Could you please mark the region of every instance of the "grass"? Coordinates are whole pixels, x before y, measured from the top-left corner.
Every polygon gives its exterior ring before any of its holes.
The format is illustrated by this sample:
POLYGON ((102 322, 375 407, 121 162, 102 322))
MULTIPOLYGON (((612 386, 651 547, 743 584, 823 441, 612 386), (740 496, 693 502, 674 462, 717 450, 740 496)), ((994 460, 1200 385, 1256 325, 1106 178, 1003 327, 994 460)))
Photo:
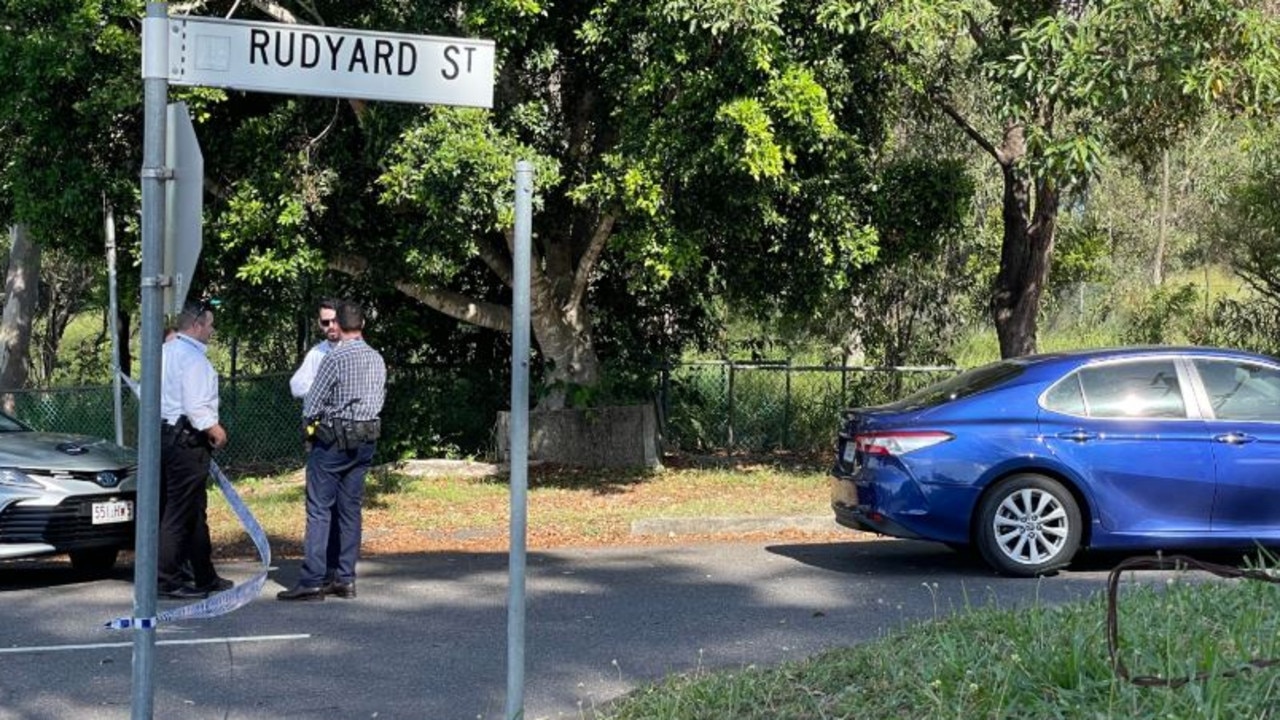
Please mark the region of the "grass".
POLYGON ((1016 611, 976 606, 955 614, 940 609, 935 620, 914 625, 881 640, 770 669, 746 668, 737 672, 696 673, 639 690, 604 713, 608 720, 681 720, 685 719, 794 720, 885 718, 1107 718, 1112 719, 1265 718, 1280 716, 1280 671, 1275 668, 1240 670, 1250 660, 1280 658, 1280 615, 1274 612, 1280 588, 1264 582, 1201 582, 1205 575, 1187 574, 1162 585, 1123 583, 1118 612, 1121 657, 1132 674, 1182 679, 1205 671, 1212 676, 1178 688, 1137 686, 1118 677, 1110 665, 1105 630, 1105 597, 1059 606, 1038 606, 1016 611))
MULTIPOLYGON (((585 470, 550 466, 530 468, 528 480, 528 546, 533 549, 569 546, 688 541, 688 536, 673 538, 635 537, 630 534, 633 521, 657 517, 829 515, 826 458, 769 455, 731 457, 669 458, 665 469, 654 471, 585 470)), ((443 550, 506 551, 510 511, 509 479, 505 474, 482 476, 464 472, 425 477, 381 469, 370 474, 366 487, 363 553, 370 554, 443 550)), ((286 557, 298 555, 304 526, 304 482, 301 470, 272 475, 234 478, 237 490, 272 539, 273 554, 286 557)), ((222 557, 250 557, 254 549, 221 497, 210 502, 210 524, 215 546, 222 557)))

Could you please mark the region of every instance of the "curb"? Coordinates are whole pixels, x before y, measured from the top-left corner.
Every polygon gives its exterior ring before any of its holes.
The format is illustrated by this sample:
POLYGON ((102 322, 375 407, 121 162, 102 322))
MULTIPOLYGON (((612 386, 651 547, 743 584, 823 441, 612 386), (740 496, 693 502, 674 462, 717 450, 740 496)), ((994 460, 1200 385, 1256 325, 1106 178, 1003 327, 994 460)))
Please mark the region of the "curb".
POLYGON ((834 532, 842 529, 831 516, 826 516, 724 517, 649 518, 632 521, 631 536, 674 535, 701 535, 719 533, 752 533, 785 531, 789 530, 805 532, 834 532))

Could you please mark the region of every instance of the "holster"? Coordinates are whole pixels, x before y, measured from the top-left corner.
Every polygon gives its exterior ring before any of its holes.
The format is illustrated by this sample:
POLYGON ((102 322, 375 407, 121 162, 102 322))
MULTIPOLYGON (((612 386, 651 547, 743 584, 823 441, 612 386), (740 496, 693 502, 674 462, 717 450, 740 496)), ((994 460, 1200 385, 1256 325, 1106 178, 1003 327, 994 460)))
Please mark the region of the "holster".
POLYGON ((321 442, 345 451, 355 449, 365 443, 371 443, 377 440, 380 435, 380 419, 362 421, 346 419, 335 419, 319 423, 316 429, 316 439, 321 442))
POLYGON ((190 423, 186 415, 181 415, 174 426, 173 432, 175 445, 186 448, 212 448, 212 444, 208 436, 207 432, 195 429, 190 423))

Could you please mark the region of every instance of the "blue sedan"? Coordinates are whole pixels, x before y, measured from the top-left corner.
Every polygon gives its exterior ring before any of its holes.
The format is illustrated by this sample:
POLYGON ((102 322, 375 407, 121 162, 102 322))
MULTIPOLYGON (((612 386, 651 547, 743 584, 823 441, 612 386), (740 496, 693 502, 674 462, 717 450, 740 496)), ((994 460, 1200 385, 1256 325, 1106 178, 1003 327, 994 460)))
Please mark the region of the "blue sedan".
POLYGON ((965 372, 888 405, 843 412, 831 482, 836 522, 854 529, 975 549, 1001 574, 1034 577, 1066 566, 1080 549, 1143 550, 1280 545, 1280 361, 1265 355, 1209 348, 1144 347, 1040 355, 1004 360, 965 372))

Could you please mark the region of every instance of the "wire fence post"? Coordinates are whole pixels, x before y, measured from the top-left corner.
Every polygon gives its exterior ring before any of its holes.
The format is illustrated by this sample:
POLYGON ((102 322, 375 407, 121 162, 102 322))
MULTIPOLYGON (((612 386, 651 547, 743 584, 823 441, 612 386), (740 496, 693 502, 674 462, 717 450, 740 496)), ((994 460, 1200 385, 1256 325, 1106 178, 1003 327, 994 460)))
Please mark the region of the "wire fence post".
POLYGON ((726 449, 732 455, 735 443, 734 431, 735 387, 735 368, 734 363, 730 360, 727 364, 727 416, 726 418, 727 426, 726 449))
POLYGON ((782 442, 783 447, 789 447, 791 434, 790 432, 792 419, 791 405, 792 401, 792 362, 790 358, 787 358, 784 370, 785 384, 782 442))
POLYGON ((841 371, 841 383, 840 402, 843 407, 847 407, 851 405, 848 390, 848 366, 849 354, 846 352, 842 354, 841 371))

